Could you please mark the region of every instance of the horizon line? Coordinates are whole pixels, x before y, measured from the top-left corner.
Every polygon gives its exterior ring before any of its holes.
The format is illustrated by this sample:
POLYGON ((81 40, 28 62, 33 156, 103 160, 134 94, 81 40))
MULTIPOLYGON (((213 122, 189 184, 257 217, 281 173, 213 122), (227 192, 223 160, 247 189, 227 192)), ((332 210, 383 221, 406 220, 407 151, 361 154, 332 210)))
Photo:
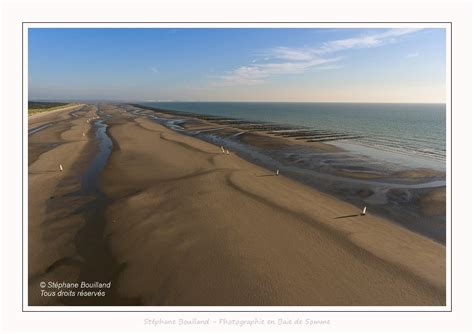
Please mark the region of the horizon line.
POLYGON ((351 104, 447 104, 447 102, 422 102, 424 101, 416 102, 390 101, 275 101, 245 100, 140 100, 96 99, 92 98, 78 99, 71 99, 67 98, 63 99, 48 99, 41 98, 37 99, 28 99, 28 102, 97 102, 120 103, 296 103, 328 103, 351 104))

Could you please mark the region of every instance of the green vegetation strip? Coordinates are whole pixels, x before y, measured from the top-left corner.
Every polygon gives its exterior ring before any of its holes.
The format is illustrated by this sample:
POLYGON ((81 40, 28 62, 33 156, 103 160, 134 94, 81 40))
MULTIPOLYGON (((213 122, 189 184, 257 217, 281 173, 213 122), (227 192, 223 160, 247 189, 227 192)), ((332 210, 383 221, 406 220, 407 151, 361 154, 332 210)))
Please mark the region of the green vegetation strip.
POLYGON ((51 111, 64 108, 67 107, 77 105, 74 103, 70 103, 48 102, 30 102, 32 101, 28 102, 28 113, 29 115, 42 112, 51 111))

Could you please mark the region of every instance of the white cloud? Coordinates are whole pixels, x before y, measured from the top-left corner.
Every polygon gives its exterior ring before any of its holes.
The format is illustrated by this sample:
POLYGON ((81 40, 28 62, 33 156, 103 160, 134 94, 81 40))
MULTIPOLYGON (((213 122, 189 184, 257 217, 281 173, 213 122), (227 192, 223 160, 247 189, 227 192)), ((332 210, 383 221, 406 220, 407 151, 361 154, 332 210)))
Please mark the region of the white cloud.
POLYGON ((330 69, 335 68, 330 66, 320 67, 320 65, 336 62, 340 58, 330 58, 326 59, 320 58, 314 58, 307 61, 295 62, 289 62, 269 63, 249 65, 240 67, 225 75, 217 77, 222 80, 217 84, 222 85, 258 84, 264 82, 264 79, 274 75, 291 74, 300 74, 311 68, 330 69))
POLYGON ((368 34, 352 38, 332 41, 324 43, 320 48, 314 50, 315 53, 321 54, 342 51, 350 49, 365 48, 369 48, 381 46, 390 43, 394 43, 398 41, 401 37, 421 30, 417 28, 410 29, 406 29, 398 28, 396 29, 390 29, 380 33, 372 34, 368 34))
POLYGON ((154 66, 150 66, 149 68, 151 71, 152 72, 156 74, 160 73, 159 72, 158 69, 154 66))
POLYGON ((307 61, 313 59, 313 55, 311 51, 302 49, 294 49, 286 47, 278 47, 271 50, 270 49, 270 54, 273 58, 278 59, 297 61, 307 61))
POLYGON ((414 58, 419 56, 419 53, 417 52, 413 53, 410 53, 405 56, 405 58, 414 58))
POLYGON ((252 60, 252 64, 239 67, 226 74, 215 77, 221 80, 216 85, 236 85, 259 84, 265 82, 265 79, 271 76, 286 74, 299 74, 311 69, 332 69, 341 68, 340 64, 333 64, 342 58, 332 54, 352 49, 371 48, 380 46, 399 41, 403 36, 411 34, 420 29, 399 29, 389 29, 385 31, 377 33, 363 35, 352 38, 335 40, 324 43, 318 47, 291 48, 282 46, 271 49, 260 55, 263 56, 262 63, 257 63, 256 59, 252 60))

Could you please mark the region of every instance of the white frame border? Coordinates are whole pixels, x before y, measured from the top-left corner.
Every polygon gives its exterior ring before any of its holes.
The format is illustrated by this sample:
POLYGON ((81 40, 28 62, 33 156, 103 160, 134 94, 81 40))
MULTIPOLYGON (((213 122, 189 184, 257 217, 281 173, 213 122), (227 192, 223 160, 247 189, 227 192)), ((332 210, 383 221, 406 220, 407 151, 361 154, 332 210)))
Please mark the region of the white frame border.
POLYGON ((206 22, 166 22, 161 23, 143 22, 23 22, 22 31, 22 75, 22 125, 23 133, 22 178, 23 188, 22 205, 23 209, 22 218, 22 312, 28 312, 452 312, 452 188, 452 123, 452 39, 452 22, 320 22, 206 22), (35 28, 374 28, 408 28, 446 28, 446 199, 446 306, 297 306, 195 306, 191 307, 183 306, 90 306, 28 306, 28 239, 28 168, 25 164, 28 160, 28 49, 28 28, 35 28))

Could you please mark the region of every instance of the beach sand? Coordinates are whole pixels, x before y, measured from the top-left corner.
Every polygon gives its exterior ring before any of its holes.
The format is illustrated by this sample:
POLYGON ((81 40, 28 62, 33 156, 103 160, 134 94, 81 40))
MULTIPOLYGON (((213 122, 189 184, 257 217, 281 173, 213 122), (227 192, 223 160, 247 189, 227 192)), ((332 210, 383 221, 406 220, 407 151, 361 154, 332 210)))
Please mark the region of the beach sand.
MULTIPOLYGON (((90 199, 78 195, 72 196, 64 196, 79 191, 81 175, 94 151, 89 135, 82 137, 82 133, 89 134, 90 126, 86 121, 86 117, 76 118, 69 115, 70 109, 60 111, 48 112, 35 114, 29 118, 29 126, 35 126, 54 121, 54 125, 40 132, 35 133, 28 138, 28 282, 29 297, 28 301, 30 305, 54 305, 59 304, 57 298, 41 298, 39 282, 60 280, 73 281, 77 279, 79 272, 77 265, 81 260, 77 255, 74 242, 77 233, 80 229, 84 222, 83 218, 76 210, 90 199), (63 167, 63 172, 59 168, 60 163, 63 167)), ((95 114, 95 107, 88 107, 83 111, 89 115, 95 114)))
MULTIPOLYGON (((133 116, 114 106, 104 106, 103 110, 110 114, 108 133, 114 144, 111 156, 101 176, 101 189, 108 198, 104 213, 104 227, 98 239, 113 259, 101 263, 110 271, 115 291, 106 304, 165 305, 191 306, 198 305, 238 306, 357 305, 446 305, 445 246, 369 213, 365 216, 358 215, 361 209, 270 171, 243 160, 234 153, 223 154, 219 147, 172 131, 142 116, 133 116)), ((72 210, 86 199, 76 196, 74 203, 60 202, 51 209, 51 193, 59 196, 68 184, 64 179, 71 173, 70 187, 78 187, 77 175, 93 151, 74 126, 75 120, 69 120, 73 127, 60 133, 68 142, 42 153, 29 167, 29 273, 31 304, 45 304, 44 299, 37 297, 37 284, 41 279, 77 279, 84 276, 85 258, 77 255, 77 234, 85 224, 79 210, 72 210), (78 169, 65 173, 37 174, 42 171, 55 169, 59 160, 78 169), (51 223, 52 215, 57 218, 66 203, 68 214, 51 223)), ((50 304, 62 304, 65 300, 49 299, 50 304)), ((53 127, 40 133, 53 133, 53 127)))

